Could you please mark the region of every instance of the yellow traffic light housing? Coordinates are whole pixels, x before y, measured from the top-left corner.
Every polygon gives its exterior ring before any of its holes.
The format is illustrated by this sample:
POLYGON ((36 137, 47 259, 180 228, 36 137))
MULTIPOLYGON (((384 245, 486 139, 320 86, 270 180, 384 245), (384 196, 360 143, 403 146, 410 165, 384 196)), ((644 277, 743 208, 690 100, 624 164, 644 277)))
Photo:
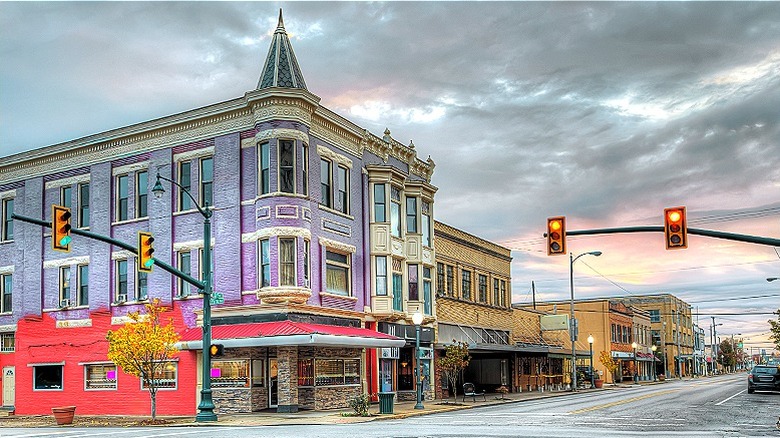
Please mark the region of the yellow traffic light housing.
POLYGON ((224 346, 221 344, 212 344, 210 347, 209 354, 210 352, 210 357, 219 357, 223 355, 224 353, 224 346))
POLYGON ((139 272, 144 272, 148 273, 152 271, 152 267, 154 264, 154 260, 153 256, 154 250, 153 245, 154 239, 151 233, 138 231, 138 268, 139 272))
POLYGON ((565 217, 563 216, 548 218, 547 221, 547 255, 559 255, 566 254, 566 244, 565 217))
POLYGON ((71 227, 71 213, 69 208, 57 205, 52 205, 52 249, 56 251, 70 252, 69 244, 72 239, 70 235, 71 227))
POLYGON ((682 249, 687 248, 687 224, 685 207, 666 208, 664 211, 664 218, 665 224, 664 228, 665 236, 665 244, 667 250, 674 249, 682 249))

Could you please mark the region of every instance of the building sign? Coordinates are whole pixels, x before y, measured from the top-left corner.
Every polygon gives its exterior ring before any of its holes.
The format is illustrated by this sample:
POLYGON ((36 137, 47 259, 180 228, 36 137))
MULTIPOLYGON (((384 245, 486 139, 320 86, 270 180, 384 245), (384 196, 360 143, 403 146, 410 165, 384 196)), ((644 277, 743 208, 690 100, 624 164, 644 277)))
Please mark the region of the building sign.
POLYGON ((540 325, 542 331, 565 330, 569 330, 569 315, 563 314, 558 315, 544 315, 540 316, 540 325))
POLYGON ((380 351, 380 357, 383 359, 399 359, 399 348, 397 347, 394 347, 390 348, 381 348, 380 351))
POLYGON ((419 358, 422 359, 433 359, 433 348, 427 347, 420 347, 419 350, 419 358))

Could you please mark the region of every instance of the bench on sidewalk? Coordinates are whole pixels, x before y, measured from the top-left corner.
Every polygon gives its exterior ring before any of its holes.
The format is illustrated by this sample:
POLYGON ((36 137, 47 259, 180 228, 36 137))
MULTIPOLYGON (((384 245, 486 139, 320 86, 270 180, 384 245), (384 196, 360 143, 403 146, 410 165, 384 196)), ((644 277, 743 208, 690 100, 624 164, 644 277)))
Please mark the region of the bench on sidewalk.
POLYGON ((485 391, 477 392, 473 383, 463 383, 463 401, 465 402, 465 397, 472 397, 473 401, 476 402, 476 396, 482 396, 485 402, 486 400, 485 391))

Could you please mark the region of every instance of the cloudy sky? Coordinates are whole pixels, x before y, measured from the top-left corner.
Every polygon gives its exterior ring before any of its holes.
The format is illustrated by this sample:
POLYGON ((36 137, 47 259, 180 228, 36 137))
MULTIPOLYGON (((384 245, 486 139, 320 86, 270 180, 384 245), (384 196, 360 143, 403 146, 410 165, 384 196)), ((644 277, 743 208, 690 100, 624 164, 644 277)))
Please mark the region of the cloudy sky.
MULTIPOLYGON (((400 142, 414 141, 420 157, 435 159, 436 219, 512 248, 514 302, 530 302, 533 280, 539 301, 569 299, 568 257, 547 257, 543 237, 547 216, 566 215, 569 230, 661 224, 664 207, 687 206, 690 226, 780 238, 780 10, 775 3, 594 3, 346 2, 86 3, 0 2, 0 157, 238 97, 255 88, 280 7, 309 90, 322 98, 322 104, 380 136, 387 126, 400 142)), ((671 292, 693 305, 707 334, 714 315, 721 335, 742 334, 748 346, 767 346, 768 314, 780 307, 780 282, 768 283, 765 278, 780 276, 780 254, 772 247, 692 236, 688 250, 665 251, 662 234, 648 233, 569 238, 571 252, 603 251, 602 257, 582 257, 575 265, 577 298, 671 292)))

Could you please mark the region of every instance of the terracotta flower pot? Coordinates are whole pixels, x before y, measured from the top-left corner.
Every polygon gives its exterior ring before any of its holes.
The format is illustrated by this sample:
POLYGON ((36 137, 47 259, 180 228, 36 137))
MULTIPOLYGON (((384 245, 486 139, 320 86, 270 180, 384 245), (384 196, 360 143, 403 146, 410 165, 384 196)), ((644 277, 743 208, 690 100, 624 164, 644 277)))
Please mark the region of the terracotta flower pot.
POLYGON ((595 388, 602 388, 603 386, 604 381, 601 379, 594 379, 595 388))
POLYGON ((52 412, 58 425, 72 424, 73 419, 75 412, 76 406, 63 406, 61 407, 56 407, 52 408, 52 412))

